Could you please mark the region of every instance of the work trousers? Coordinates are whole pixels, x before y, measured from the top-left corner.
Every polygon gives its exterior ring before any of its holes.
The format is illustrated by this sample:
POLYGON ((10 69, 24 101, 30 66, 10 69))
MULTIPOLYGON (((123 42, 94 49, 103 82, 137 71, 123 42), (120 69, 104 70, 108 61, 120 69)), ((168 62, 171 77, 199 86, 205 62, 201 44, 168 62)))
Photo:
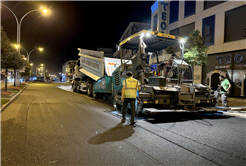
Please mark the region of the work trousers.
POLYGON ((222 104, 224 107, 228 107, 227 96, 227 94, 225 93, 221 93, 221 98, 222 104))
POLYGON ((128 103, 130 103, 131 109, 131 122, 134 122, 135 112, 135 104, 136 98, 124 98, 123 107, 122 115, 122 119, 126 120, 125 119, 126 113, 128 103))

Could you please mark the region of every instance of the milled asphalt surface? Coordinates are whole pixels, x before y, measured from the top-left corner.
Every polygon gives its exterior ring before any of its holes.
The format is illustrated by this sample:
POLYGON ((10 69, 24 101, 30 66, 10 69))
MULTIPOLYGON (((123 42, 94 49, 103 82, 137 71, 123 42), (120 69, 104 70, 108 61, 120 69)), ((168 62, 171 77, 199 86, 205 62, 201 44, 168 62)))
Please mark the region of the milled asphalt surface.
POLYGON ((1 165, 70 165, 74 166, 81 165, 178 165, 188 165, 192 166, 197 165, 240 165, 245 166, 246 162, 246 119, 217 114, 183 115, 179 116, 167 115, 160 120, 140 118, 139 117, 135 126, 120 123, 120 115, 116 112, 112 112, 112 106, 106 102, 88 97, 83 94, 78 94, 57 88, 59 84, 53 83, 32 83, 21 93, 19 97, 4 110, 1 114, 1 165))

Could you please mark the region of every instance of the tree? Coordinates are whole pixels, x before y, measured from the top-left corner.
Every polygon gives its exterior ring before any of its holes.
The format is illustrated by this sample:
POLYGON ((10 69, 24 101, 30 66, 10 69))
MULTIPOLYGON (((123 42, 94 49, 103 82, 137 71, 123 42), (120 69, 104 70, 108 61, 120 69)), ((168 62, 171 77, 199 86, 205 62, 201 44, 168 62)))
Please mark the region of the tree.
MULTIPOLYGON (((20 68, 23 64, 22 64, 23 62, 20 55, 18 53, 16 49, 12 47, 10 42, 7 36, 6 32, 4 32, 4 29, 1 25, 1 68, 5 68, 7 74, 9 68, 11 68, 15 70, 20 68)), ((7 89, 7 79, 6 77, 5 84, 5 92, 7 89)))
POLYGON ((175 47, 171 46, 170 46, 165 49, 165 50, 167 54, 174 54, 176 51, 175 47))
MULTIPOLYGON (((204 46, 204 40, 202 36, 200 35, 200 31, 198 30, 193 30, 189 35, 188 39, 185 45, 184 52, 184 58, 186 62, 192 66, 196 66, 197 65, 199 66, 206 65, 208 64, 207 59, 207 55, 206 53, 208 49, 208 47, 204 46)), ((175 53, 177 49, 174 46, 170 46, 165 49, 166 53, 171 54, 175 53)))
POLYGON ((20 73, 22 77, 25 76, 29 76, 30 74, 31 67, 30 63, 29 63, 25 60, 23 60, 23 64, 24 66, 22 67, 25 67, 25 72, 20 73))
POLYGON ((206 51, 207 53, 208 47, 206 46, 204 46, 204 38, 200 35, 200 31, 198 30, 193 30, 189 35, 187 42, 185 46, 184 52, 184 58, 186 62, 192 66, 201 66, 206 65, 208 64, 207 60, 207 56, 206 51))
MULTIPOLYGON (((16 55, 12 64, 12 68, 14 69, 14 73, 16 73, 16 70, 19 69, 23 68, 25 66, 26 60, 25 61, 19 53, 17 56, 16 55)), ((16 82, 14 82, 14 87, 16 84, 16 82)))

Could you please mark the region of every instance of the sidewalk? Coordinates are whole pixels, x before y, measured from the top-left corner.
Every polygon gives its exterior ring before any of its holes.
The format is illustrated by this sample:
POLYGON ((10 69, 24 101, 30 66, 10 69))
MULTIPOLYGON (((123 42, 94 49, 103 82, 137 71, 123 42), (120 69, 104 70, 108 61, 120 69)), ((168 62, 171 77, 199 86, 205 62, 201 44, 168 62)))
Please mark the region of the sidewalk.
MULTIPOLYGON (((226 111, 228 112, 223 112, 223 114, 231 116, 234 116, 242 118, 246 118, 246 98, 238 97, 228 97, 228 104, 231 109, 232 110, 226 111)), ((219 106, 223 105, 221 103, 221 99, 219 99, 219 106)))
POLYGON ((9 101, 8 102, 2 105, 1 106, 0 110, 1 108, 1 112, 5 110, 5 108, 7 108, 9 104, 10 104, 24 91, 30 84, 29 82, 26 86, 17 93, 16 94, 12 93, 15 95, 12 95, 9 99, 8 97, 9 101))
MULTIPOLYGON (((238 97, 228 97, 228 104, 231 109, 237 111, 235 110, 240 111, 246 111, 246 98, 238 97)), ((223 105, 221 103, 221 99, 219 99, 219 106, 223 105)))

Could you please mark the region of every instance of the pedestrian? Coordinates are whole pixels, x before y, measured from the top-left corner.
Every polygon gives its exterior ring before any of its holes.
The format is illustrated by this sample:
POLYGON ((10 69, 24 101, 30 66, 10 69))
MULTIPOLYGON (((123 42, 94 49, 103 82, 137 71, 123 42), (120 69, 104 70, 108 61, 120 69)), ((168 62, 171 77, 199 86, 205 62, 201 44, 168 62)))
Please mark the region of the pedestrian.
POLYGON ((219 78, 221 82, 220 89, 221 89, 220 91, 222 104, 224 107, 228 107, 227 97, 229 93, 229 89, 231 88, 231 85, 228 79, 227 79, 223 76, 220 75, 219 78))
POLYGON ((137 95, 137 90, 139 90, 141 89, 139 81, 136 79, 132 78, 133 76, 132 72, 129 71, 126 73, 127 79, 124 80, 123 83, 122 91, 121 100, 123 103, 122 120, 121 122, 124 123, 125 121, 126 112, 128 103, 130 103, 131 109, 131 121, 130 125, 132 125, 136 123, 134 120, 135 114, 135 103, 137 95))

